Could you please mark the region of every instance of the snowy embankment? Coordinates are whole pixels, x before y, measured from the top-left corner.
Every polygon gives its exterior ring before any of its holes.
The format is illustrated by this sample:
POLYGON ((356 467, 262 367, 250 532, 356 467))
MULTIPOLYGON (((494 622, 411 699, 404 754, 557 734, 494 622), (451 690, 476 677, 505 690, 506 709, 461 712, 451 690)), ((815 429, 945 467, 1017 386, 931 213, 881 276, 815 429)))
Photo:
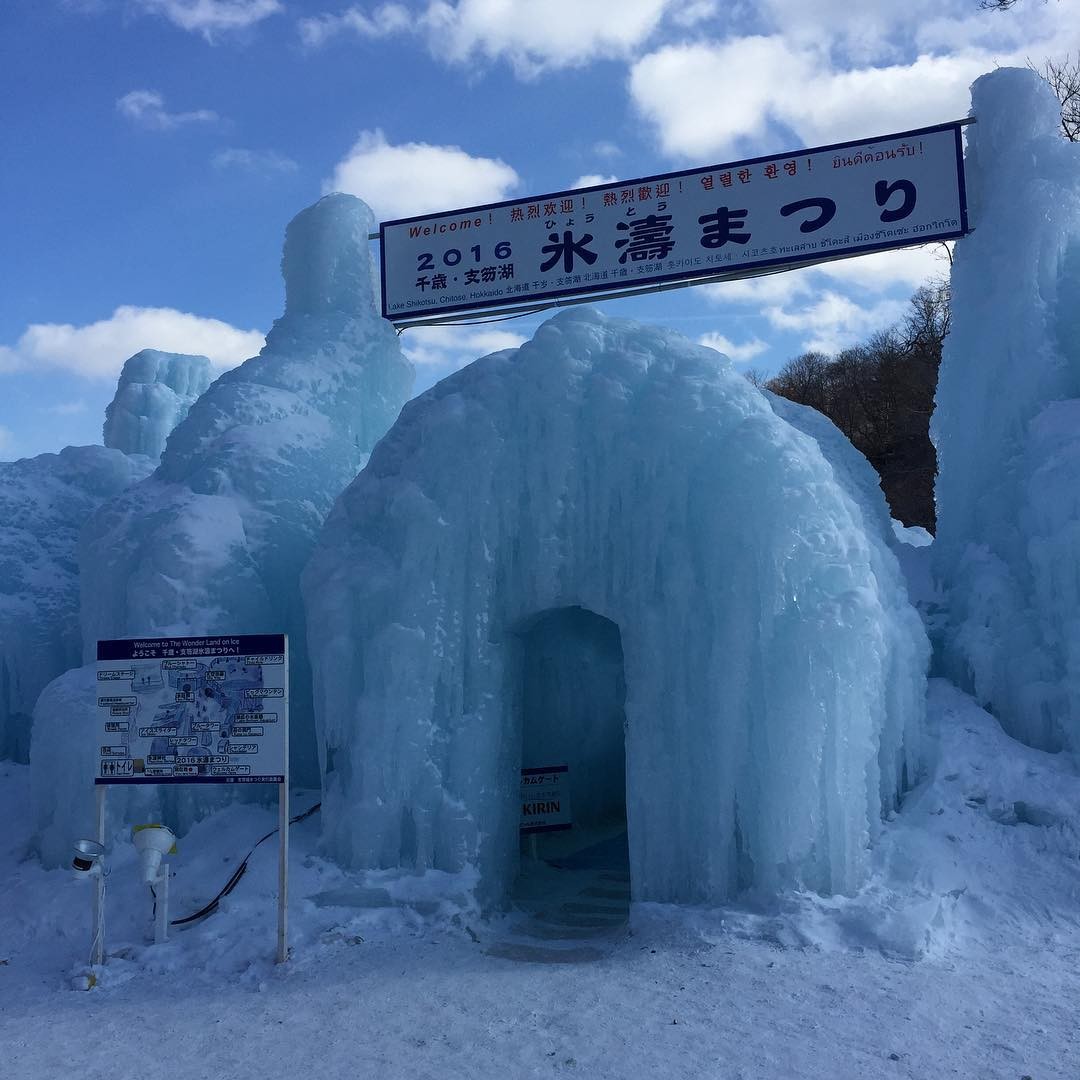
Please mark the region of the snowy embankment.
MULTIPOLYGON (((793 1078, 971 1076, 1020 1079, 1076 1076, 1080 1050, 1074 1011, 1080 984, 1080 781, 1075 761, 1024 747, 1004 734, 996 721, 947 683, 934 681, 929 698, 930 773, 884 829, 870 882, 853 898, 798 895, 778 905, 704 910, 641 904, 596 962, 546 966, 490 956, 507 924, 479 919, 468 900, 468 876, 343 871, 316 854, 317 816, 292 828, 292 959, 284 968, 273 965, 275 839, 258 847, 242 880, 218 913, 161 946, 147 945, 151 901, 137 882, 132 848, 113 851, 108 898, 108 959, 99 986, 87 995, 66 989, 69 975, 83 967, 89 944, 89 892, 69 871, 47 871, 23 855, 30 824, 27 767, 0 764, 0 816, 9 826, 0 845, 0 1036, 7 1077, 26 1080, 63 1075, 77 1063, 80 1076, 268 1077, 307 1074, 316 1060, 319 1080, 349 1076, 499 1078, 536 1075, 793 1078)), ((214 896, 255 841, 276 823, 266 808, 238 804, 193 827, 173 860, 173 917, 189 914, 214 896)), ((311 801, 297 795, 297 813, 311 801)))

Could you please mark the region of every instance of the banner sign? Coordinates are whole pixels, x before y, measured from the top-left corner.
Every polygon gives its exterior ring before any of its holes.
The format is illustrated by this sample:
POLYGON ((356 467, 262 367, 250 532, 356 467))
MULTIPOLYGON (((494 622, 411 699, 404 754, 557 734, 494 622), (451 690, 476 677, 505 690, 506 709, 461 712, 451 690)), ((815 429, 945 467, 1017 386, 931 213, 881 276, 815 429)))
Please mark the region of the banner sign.
POLYGON ((850 255, 959 237, 968 232, 960 121, 914 131, 766 157, 384 223, 380 225, 383 316, 394 323, 491 308, 508 309, 596 294, 642 290, 670 283, 753 275, 770 269, 823 262, 850 255))
POLYGON ((521 773, 521 804, 520 833, 530 833, 563 830, 572 828, 568 779, 568 766, 564 764, 540 768, 522 768, 521 773))
POLYGON ((250 635, 230 637, 170 638, 99 641, 95 722, 97 731, 96 784, 228 783, 285 783, 288 718, 288 653, 285 635, 250 635))

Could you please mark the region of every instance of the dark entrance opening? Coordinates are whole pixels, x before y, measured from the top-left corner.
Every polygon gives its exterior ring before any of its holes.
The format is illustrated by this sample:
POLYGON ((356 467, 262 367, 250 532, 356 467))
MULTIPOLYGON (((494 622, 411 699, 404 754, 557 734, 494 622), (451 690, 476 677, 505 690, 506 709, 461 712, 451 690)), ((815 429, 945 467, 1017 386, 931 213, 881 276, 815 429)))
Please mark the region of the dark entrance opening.
POLYGON ((628 912, 630 878, 627 842, 625 743, 625 680, 621 636, 616 623, 578 606, 542 612, 520 631, 521 653, 520 699, 523 769, 567 768, 560 782, 569 796, 570 826, 520 834, 520 870, 514 893, 515 904, 556 928, 604 928, 621 925, 628 912))

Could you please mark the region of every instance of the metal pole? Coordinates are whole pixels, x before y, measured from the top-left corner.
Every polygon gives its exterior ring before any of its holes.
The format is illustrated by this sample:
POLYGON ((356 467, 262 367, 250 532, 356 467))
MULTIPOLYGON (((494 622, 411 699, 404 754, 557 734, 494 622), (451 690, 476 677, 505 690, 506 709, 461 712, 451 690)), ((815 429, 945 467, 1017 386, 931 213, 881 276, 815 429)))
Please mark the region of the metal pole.
MULTIPOLYGON (((104 941, 104 916, 105 870, 104 866, 98 866, 95 878, 92 919, 93 923, 93 941, 91 953, 91 965, 100 965, 104 963, 105 954, 104 941)), ((95 785, 96 803, 96 841, 104 846, 105 842, 106 798, 107 785, 95 785)))
MULTIPOLYGON (((288 957, 287 924, 289 820, 289 701, 286 697, 282 720, 284 725, 283 737, 285 752, 283 782, 279 786, 279 859, 278 906, 277 963, 285 963, 288 957)), ((288 663, 288 637, 285 636, 285 658, 288 663)))
POLYGON ((168 916, 169 908, 169 871, 167 863, 163 861, 161 864, 155 886, 156 915, 155 920, 155 944, 167 943, 169 920, 168 916))
POLYGON ((287 926, 288 858, 289 834, 289 795, 286 771, 286 782, 279 785, 279 860, 278 905, 277 963, 284 963, 288 957, 287 926))

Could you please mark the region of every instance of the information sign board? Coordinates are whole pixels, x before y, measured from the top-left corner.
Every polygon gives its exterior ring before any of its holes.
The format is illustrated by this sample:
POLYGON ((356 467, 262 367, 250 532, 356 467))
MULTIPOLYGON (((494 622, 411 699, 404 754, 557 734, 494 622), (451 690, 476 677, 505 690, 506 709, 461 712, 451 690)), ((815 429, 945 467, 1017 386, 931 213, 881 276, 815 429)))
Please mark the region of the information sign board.
POLYGON ((606 293, 637 291, 679 283, 740 277, 857 254, 958 237, 968 232, 960 121, 913 131, 712 166, 388 222, 380 224, 383 315, 395 324, 490 308, 512 309, 606 293))
POLYGON ((244 783, 285 783, 287 767, 288 693, 288 640, 281 634, 213 637, 153 638, 98 641, 96 715, 98 733, 95 784, 244 783))
POLYGON ((568 773, 568 766, 564 764, 538 768, 522 768, 521 773, 521 808, 520 833, 533 833, 568 829, 572 827, 568 773))

